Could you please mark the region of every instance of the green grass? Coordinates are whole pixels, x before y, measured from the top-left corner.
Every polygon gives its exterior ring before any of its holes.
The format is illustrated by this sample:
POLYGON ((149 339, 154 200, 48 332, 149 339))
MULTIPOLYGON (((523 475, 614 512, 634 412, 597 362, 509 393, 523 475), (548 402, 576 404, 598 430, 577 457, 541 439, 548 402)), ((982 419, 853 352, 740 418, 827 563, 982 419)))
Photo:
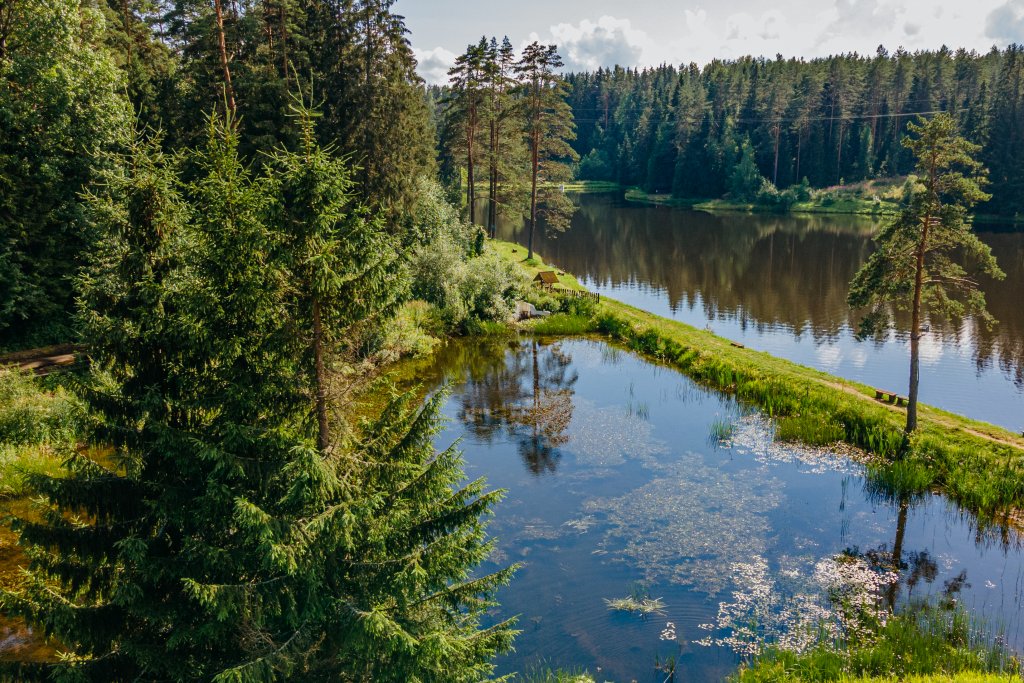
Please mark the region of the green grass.
MULTIPOLYGON (((927 478, 929 488, 940 489, 966 507, 992 518, 1007 514, 1010 508, 1024 506, 1024 438, 1003 429, 924 405, 919 406, 920 430, 908 445, 902 437, 906 414, 873 401, 873 387, 852 382, 750 349, 733 347, 729 341, 705 330, 700 330, 603 297, 595 318, 596 330, 610 340, 680 370, 702 385, 727 393, 779 420, 777 436, 819 443, 842 441, 876 455, 875 468, 880 474, 895 466, 893 481, 913 469, 917 485, 927 478), (899 465, 894 464, 905 450, 899 465)), ((524 263, 525 251, 517 245, 495 241, 490 244, 496 252, 524 267, 531 276, 546 267, 538 254, 531 265, 524 263)), ((583 289, 569 273, 559 278, 563 287, 583 289)))
POLYGON ((511 679, 517 683, 595 683, 594 679, 585 671, 578 669, 556 669, 542 665, 539 665, 511 679))
POLYGON ((544 335, 557 335, 561 336, 582 335, 594 332, 596 328, 596 324, 593 318, 565 313, 557 313, 548 317, 539 319, 525 327, 537 334, 544 335))
POLYGON ((75 445, 84 424, 84 410, 80 401, 72 394, 58 385, 48 389, 43 382, 26 373, 11 371, 0 371, 0 498, 18 497, 26 494, 25 479, 31 473, 59 474, 63 451, 75 445))
POLYGON ((917 676, 923 681, 1019 681, 1020 663, 1004 649, 988 643, 986 636, 974 627, 965 613, 958 609, 912 606, 890 618, 870 640, 836 649, 823 644, 801 654, 770 648, 741 669, 733 678, 734 683, 773 683, 777 681, 798 681, 804 683, 904 680, 917 676))

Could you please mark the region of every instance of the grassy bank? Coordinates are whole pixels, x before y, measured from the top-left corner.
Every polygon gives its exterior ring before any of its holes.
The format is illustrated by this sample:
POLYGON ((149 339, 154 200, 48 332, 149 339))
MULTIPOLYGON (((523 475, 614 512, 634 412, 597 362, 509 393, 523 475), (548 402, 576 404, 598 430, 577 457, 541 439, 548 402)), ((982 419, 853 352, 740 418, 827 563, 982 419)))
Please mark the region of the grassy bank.
POLYGON ((976 627, 966 613, 949 603, 938 605, 912 603, 866 633, 834 641, 824 637, 808 650, 796 652, 771 646, 741 668, 732 678, 733 683, 774 683, 779 680, 812 683, 870 681, 916 681, 931 683, 941 681, 1020 681, 1021 662, 1001 644, 976 627))
MULTIPOLYGON (((636 351, 677 368, 701 384, 733 395, 742 401, 765 411, 777 420, 777 437, 824 445, 841 441, 878 455, 870 469, 881 490, 904 496, 938 489, 991 522, 1021 525, 1014 510, 1024 506, 1024 439, 1004 429, 927 406, 920 406, 920 427, 902 459, 905 411, 875 401, 873 388, 746 348, 739 348, 726 339, 603 297, 595 316, 586 321, 552 317, 541 323, 543 332, 595 332, 636 351)), ((548 269, 539 256, 527 263, 524 249, 514 244, 495 241, 491 247, 505 258, 515 262, 532 274, 548 269)), ((580 288, 577 280, 568 274, 561 277, 563 287, 580 288)))
POLYGON ((786 205, 751 202, 741 202, 724 199, 686 198, 678 198, 664 194, 649 194, 638 188, 629 188, 624 195, 627 200, 635 202, 678 207, 711 212, 775 213, 851 215, 879 216, 892 215, 898 211, 898 204, 894 201, 870 199, 849 194, 837 196, 828 195, 807 201, 797 202, 786 205))

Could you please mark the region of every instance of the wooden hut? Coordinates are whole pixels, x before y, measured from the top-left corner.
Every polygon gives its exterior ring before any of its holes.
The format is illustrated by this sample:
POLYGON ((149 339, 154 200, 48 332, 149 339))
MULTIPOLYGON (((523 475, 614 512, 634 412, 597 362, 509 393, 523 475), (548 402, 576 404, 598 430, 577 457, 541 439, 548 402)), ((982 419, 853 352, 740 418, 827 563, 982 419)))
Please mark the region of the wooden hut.
POLYGON ((559 280, 557 274, 553 271, 542 271, 534 278, 533 283, 545 289, 551 289, 555 285, 559 284, 559 280))

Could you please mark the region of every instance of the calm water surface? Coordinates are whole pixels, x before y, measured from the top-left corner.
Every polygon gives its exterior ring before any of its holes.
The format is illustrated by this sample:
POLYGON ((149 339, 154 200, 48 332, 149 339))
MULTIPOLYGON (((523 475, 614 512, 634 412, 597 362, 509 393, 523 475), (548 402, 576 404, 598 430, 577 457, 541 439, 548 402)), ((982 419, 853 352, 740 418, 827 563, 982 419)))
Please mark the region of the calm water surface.
MULTIPOLYGON (((857 381, 905 393, 909 371, 909 345, 905 334, 899 332, 883 343, 857 341, 853 334, 857 320, 845 304, 850 280, 871 251, 871 238, 878 225, 870 218, 850 216, 780 216, 698 212, 624 202, 618 195, 580 195, 581 206, 569 231, 553 240, 538 234, 534 245, 547 260, 577 275, 590 288, 646 310, 702 328, 708 326, 718 334, 757 349, 857 381)), ((958 329, 935 320, 922 343, 922 401, 1017 431, 1024 431, 1024 232, 993 232, 981 225, 979 235, 992 249, 1008 279, 1001 282, 982 281, 991 311, 1000 324, 990 331, 970 321, 958 329)), ((526 243, 521 227, 507 224, 500 227, 500 237, 526 243)))
POLYGON ((734 583, 734 564, 765 558, 771 582, 807 576, 817 561, 848 549, 886 554, 899 542, 904 566, 898 597, 936 595, 958 577, 965 582, 958 599, 1017 648, 1024 646, 1021 621, 1024 556, 1015 532, 980 531, 970 518, 936 495, 901 506, 867 490, 860 466, 840 457, 772 445, 770 424, 726 397, 699 387, 676 371, 656 366, 597 340, 565 340, 555 343, 515 341, 452 343, 418 377, 430 387, 450 381, 454 390, 444 409, 450 421, 436 443, 443 448, 460 439, 469 478, 486 477, 490 486, 509 491, 490 528, 500 544, 491 569, 519 561, 525 566, 502 594, 496 618, 521 614, 515 654, 500 661, 501 672, 522 671, 543 658, 549 665, 585 667, 611 681, 664 681, 654 666, 658 658, 679 657, 679 681, 723 679, 739 662, 731 651, 693 644, 707 634, 697 626, 714 620, 719 602, 748 587, 734 583), (603 599, 628 596, 638 584, 666 603, 665 614, 647 618, 609 611, 603 599), (660 639, 668 621, 677 627, 673 641, 660 639), (722 425, 732 425, 732 441, 721 442, 722 425))

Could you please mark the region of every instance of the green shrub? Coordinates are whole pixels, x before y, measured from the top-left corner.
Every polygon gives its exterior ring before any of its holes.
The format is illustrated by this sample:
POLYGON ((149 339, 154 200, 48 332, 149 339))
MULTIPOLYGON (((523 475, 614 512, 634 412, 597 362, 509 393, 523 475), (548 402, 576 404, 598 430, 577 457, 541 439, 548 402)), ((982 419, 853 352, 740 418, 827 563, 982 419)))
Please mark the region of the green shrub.
POLYGON ((562 295, 559 302, 558 311, 564 313, 574 316, 583 318, 592 319, 596 315, 597 309, 597 303, 592 297, 562 295))
POLYGON ((13 446, 30 445, 60 445, 72 442, 77 438, 84 421, 84 410, 78 399, 59 387, 52 392, 44 391, 37 380, 29 374, 12 371, 0 371, 0 444, 13 446))

